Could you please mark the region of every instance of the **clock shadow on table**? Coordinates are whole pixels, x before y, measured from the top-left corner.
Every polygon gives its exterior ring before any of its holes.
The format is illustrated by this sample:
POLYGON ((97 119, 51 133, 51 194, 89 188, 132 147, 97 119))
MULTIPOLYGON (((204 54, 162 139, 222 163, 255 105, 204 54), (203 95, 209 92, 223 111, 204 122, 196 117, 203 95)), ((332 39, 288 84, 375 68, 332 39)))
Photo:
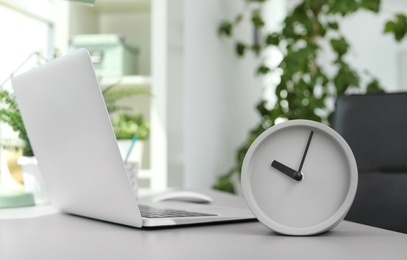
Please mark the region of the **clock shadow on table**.
POLYGON ((359 238, 366 237, 371 237, 371 233, 364 231, 355 231, 357 230, 351 231, 331 230, 319 234, 298 236, 282 234, 269 230, 268 230, 262 235, 271 237, 290 238, 300 238, 298 239, 305 238, 320 238, 327 239, 331 238, 336 239, 340 238, 361 237, 359 238))

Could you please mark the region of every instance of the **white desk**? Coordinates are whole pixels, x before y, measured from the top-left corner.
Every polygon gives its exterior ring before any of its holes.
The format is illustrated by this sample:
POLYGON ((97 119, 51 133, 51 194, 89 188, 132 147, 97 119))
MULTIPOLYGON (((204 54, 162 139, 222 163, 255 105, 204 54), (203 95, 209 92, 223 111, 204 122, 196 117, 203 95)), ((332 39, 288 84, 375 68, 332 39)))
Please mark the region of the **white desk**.
POLYGON ((0 210, 0 245, 0 260, 39 259, 43 260, 84 259, 144 259, 242 259, 246 260, 261 259, 322 259, 326 260, 343 259, 381 259, 407 259, 407 235, 344 221, 335 229, 320 236, 304 237, 291 237, 277 235, 258 222, 252 222, 157 229, 139 229, 68 215, 54 211, 49 207, 41 209, 48 213, 41 217, 39 207, 21 209, 28 218, 10 218, 6 214, 9 210, 0 210))

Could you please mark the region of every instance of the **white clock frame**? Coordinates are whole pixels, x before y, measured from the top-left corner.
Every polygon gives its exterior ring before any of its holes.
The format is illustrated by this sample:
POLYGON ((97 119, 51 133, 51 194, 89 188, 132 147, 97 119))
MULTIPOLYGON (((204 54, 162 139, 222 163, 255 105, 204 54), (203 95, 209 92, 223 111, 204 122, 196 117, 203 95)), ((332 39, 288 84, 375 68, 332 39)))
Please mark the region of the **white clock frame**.
POLYGON ((358 174, 356 161, 351 149, 344 139, 335 131, 331 128, 323 124, 308 120, 291 120, 276 125, 263 132, 253 143, 249 149, 245 157, 242 168, 242 174, 241 178, 243 193, 248 204, 253 213, 258 219, 262 223, 275 232, 287 235, 298 235, 298 236, 319 234, 332 229, 340 223, 346 215, 352 204, 356 193, 358 180, 358 174), (346 158, 349 177, 349 186, 342 204, 338 208, 335 213, 323 221, 315 225, 304 227, 297 227, 284 225, 275 220, 261 209, 254 195, 253 190, 257 187, 253 187, 251 177, 252 173, 251 170, 253 162, 259 147, 271 136, 278 131, 282 131, 294 127, 309 127, 327 135, 338 147, 346 158))

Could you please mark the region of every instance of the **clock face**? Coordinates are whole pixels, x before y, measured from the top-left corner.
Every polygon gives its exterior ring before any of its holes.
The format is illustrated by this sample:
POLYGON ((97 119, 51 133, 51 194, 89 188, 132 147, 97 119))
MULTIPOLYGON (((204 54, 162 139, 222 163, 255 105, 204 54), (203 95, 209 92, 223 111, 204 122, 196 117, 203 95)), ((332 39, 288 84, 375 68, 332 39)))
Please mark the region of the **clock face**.
POLYGON ((254 214, 260 221, 271 229, 279 233, 291 235, 311 235, 326 231, 336 226, 344 218, 352 203, 356 192, 357 184, 357 167, 352 151, 342 137, 332 129, 322 124, 306 120, 293 120, 273 126, 260 135, 251 146, 245 157, 242 169, 242 187, 247 202, 254 214))

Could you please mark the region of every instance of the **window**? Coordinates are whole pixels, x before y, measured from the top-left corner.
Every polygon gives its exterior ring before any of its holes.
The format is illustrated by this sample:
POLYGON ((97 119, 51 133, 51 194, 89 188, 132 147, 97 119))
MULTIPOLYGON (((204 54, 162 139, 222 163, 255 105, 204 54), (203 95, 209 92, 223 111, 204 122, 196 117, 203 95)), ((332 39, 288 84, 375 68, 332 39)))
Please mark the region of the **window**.
POLYGON ((53 47, 52 44, 52 25, 49 23, 7 6, 0 4, 0 33, 1 37, 0 46, 0 84, 4 83, 9 84, 9 82, 5 82, 12 73, 20 73, 35 65, 38 56, 34 53, 40 53, 48 57, 53 47))
MULTIPOLYGON (((38 64, 42 57, 48 58, 53 51, 53 23, 51 22, 49 13, 53 4, 52 0, 0 0, 0 87, 7 89, 11 89, 10 76, 19 74, 30 69, 38 64)), ((17 139, 10 127, 4 124, 0 124, 0 142, 4 143, 8 140, 12 140, 17 139)), ((1 163, 1 173, 8 170, 5 163, 1 163)), ((5 162, 4 150, 1 150, 0 158, 1 162, 5 162)))

